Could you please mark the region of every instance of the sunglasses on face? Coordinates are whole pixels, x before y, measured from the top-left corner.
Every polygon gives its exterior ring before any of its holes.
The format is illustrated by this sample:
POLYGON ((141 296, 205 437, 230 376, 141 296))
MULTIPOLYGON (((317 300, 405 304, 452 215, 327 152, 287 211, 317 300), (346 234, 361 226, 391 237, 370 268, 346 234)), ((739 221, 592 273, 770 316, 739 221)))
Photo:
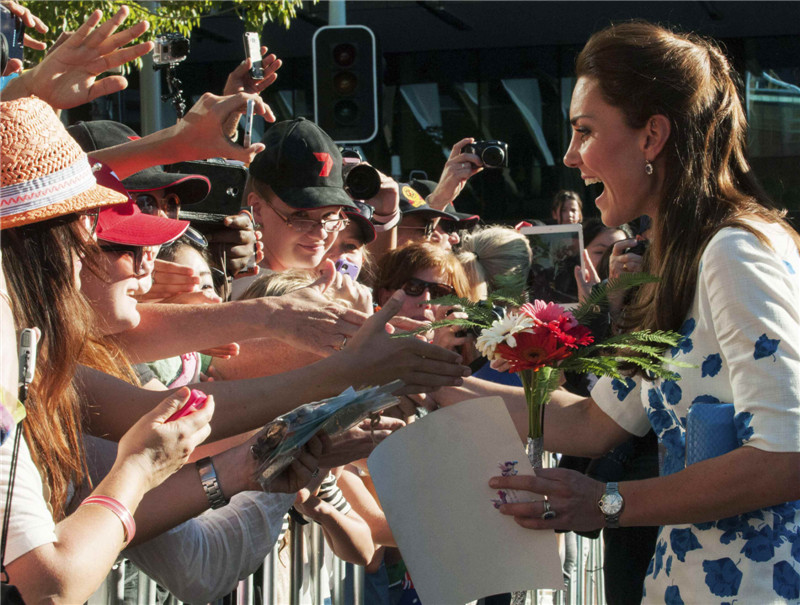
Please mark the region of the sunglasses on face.
POLYGON ((136 275, 141 275, 144 271, 143 263, 145 259, 145 255, 148 254, 153 258, 157 256, 160 246, 141 246, 129 245, 106 242, 99 242, 99 246, 102 251, 107 252, 121 254, 127 254, 131 255, 133 263, 133 268, 136 275))
POLYGON ((454 288, 448 285, 435 282, 430 282, 416 278, 411 278, 403 284, 402 289, 408 296, 415 297, 419 297, 427 290, 430 294, 432 299, 440 298, 445 296, 455 294, 454 288))
POLYGON ((406 226, 400 225, 396 228, 401 229, 405 229, 423 231, 423 235, 425 239, 430 239, 436 227, 436 221, 431 221, 422 226, 406 226))
POLYGON ((173 193, 164 194, 162 198, 150 193, 141 193, 136 195, 136 202, 143 214, 158 215, 159 211, 164 212, 167 217, 173 219, 177 219, 180 211, 180 199, 177 194, 173 193))
POLYGON ((460 225, 458 221, 446 220, 441 220, 438 225, 439 229, 448 235, 454 233, 458 232, 460 229, 460 225))

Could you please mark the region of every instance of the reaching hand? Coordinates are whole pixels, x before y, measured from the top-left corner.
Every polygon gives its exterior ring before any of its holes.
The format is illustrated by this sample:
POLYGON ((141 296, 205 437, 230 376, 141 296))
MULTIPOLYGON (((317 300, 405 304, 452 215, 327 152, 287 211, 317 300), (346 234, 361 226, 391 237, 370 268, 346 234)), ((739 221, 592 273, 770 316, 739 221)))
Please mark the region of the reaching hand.
POLYGON ((97 76, 138 58, 153 49, 153 42, 140 43, 129 47, 124 46, 143 34, 150 26, 144 20, 125 30, 115 33, 129 15, 129 9, 123 6, 113 17, 98 26, 102 16, 101 10, 94 11, 82 25, 40 63, 7 85, 8 95, 4 90, 4 100, 9 100, 9 93, 13 98, 35 95, 57 109, 68 109, 88 102, 99 97, 115 93, 127 87, 127 80, 122 76, 109 76, 97 81, 97 76))
MULTIPOLYGON (((229 74, 224 88, 223 95, 231 95, 241 92, 259 94, 277 80, 277 71, 283 63, 273 54, 267 55, 267 47, 261 46, 262 64, 264 71, 264 78, 255 80, 251 77, 249 71, 252 66, 251 59, 247 58, 229 74)), ((241 114, 237 113, 231 115, 223 130, 231 137, 235 134, 241 114)))
POLYGON ((175 157, 198 158, 221 157, 241 161, 248 165, 255 155, 265 148, 262 143, 255 143, 246 148, 232 142, 224 129, 232 116, 243 113, 246 108, 248 100, 254 100, 254 113, 262 116, 268 121, 275 121, 275 117, 268 105, 256 94, 242 92, 222 97, 205 92, 183 118, 173 127, 176 133, 172 143, 176 146, 175 157))
POLYGON ((272 316, 274 328, 273 336, 297 348, 323 356, 327 356, 341 348, 343 344, 354 336, 367 317, 365 313, 344 307, 331 301, 323 294, 333 283, 336 278, 333 262, 327 261, 322 266, 320 278, 309 286, 296 290, 277 299, 282 306, 272 316))
POLYGON ((398 290, 380 310, 367 320, 346 348, 339 354, 350 356, 344 366, 353 370, 352 385, 385 384, 396 379, 404 380, 405 386, 397 392, 402 394, 432 391, 438 387, 462 384, 462 376, 468 376, 470 372, 468 367, 461 365, 462 357, 455 353, 412 337, 391 338, 386 329, 387 322, 401 309, 405 295, 402 290, 398 290))
MULTIPOLYGON (((213 357, 224 359, 229 359, 238 355, 240 351, 240 347, 238 343, 231 343, 198 351, 201 353, 213 357)), ((211 371, 211 367, 209 367, 209 371, 211 371)))
POLYGON ((367 315, 371 315, 373 311, 373 303, 371 290, 362 284, 354 280, 349 276, 336 271, 334 275, 334 280, 330 287, 332 291, 336 293, 337 299, 347 302, 354 309, 362 312, 367 315))
MULTIPOLYGON (((43 34, 47 32, 49 28, 37 17, 28 9, 13 0, 4 0, 1 4, 8 9, 11 13, 19 18, 28 30, 32 28, 36 31, 43 34)), ((31 37, 26 32, 23 39, 23 45, 34 50, 45 50, 46 44, 31 37)))
POLYGON ((354 427, 332 438, 323 433, 319 436, 325 448, 319 457, 319 461, 322 466, 327 468, 339 466, 367 457, 378 444, 393 432, 405 426, 405 422, 399 419, 384 416, 380 416, 375 421, 368 419, 363 421, 354 427))
POLYGON ((216 256, 220 257, 224 256, 226 260, 226 271, 233 276, 246 271, 249 260, 258 252, 261 235, 261 231, 255 231, 250 213, 241 213, 235 215, 227 216, 224 220, 224 227, 207 235, 207 240, 213 247, 216 256))
POLYGON ((598 284, 602 281, 599 276, 587 250, 583 250, 584 269, 582 270, 580 265, 576 265, 575 270, 575 276, 578 288, 579 301, 582 303, 590 296, 593 286, 598 284))
MULTIPOLYGON (((465 326, 451 325, 449 326, 444 326, 435 330, 431 341, 432 343, 452 351, 458 351, 457 347, 465 345, 472 338, 467 334, 465 326)), ((457 307, 439 305, 434 316, 437 321, 449 318, 454 319, 468 319, 468 315, 457 307)))
POLYGON ((383 216, 393 215, 399 206, 399 184, 392 178, 378 171, 380 178, 380 188, 378 194, 369 200, 366 201, 374 208, 375 214, 383 216))
POLYGON ((442 210, 459 195, 470 178, 483 170, 483 164, 477 155, 469 153, 462 153, 462 147, 475 141, 471 138, 465 138, 455 144, 445 165, 438 183, 435 189, 427 199, 427 203, 435 209, 442 210))
MULTIPOLYGON (((314 478, 320 474, 319 469, 321 465, 319 457, 325 449, 319 437, 315 436, 295 455, 291 464, 279 475, 270 482, 265 491, 285 493, 294 493, 307 486, 314 478)), ((259 436, 254 436, 254 441, 259 436)))
MULTIPOLYGON (((200 281, 199 277, 191 267, 167 261, 156 259, 152 276, 152 285, 148 292, 136 298, 140 302, 159 302, 163 301, 176 302, 175 297, 185 294, 193 293, 200 281)), ((189 302, 182 300, 178 302, 189 302)))
POLYGON ((195 447, 204 441, 210 433, 210 422, 214 409, 214 398, 209 396, 202 408, 174 421, 166 422, 169 417, 181 408, 188 400, 190 391, 184 387, 172 393, 150 412, 146 414, 124 434, 120 441, 116 464, 133 464, 140 469, 144 483, 151 489, 161 483, 185 464, 195 447))

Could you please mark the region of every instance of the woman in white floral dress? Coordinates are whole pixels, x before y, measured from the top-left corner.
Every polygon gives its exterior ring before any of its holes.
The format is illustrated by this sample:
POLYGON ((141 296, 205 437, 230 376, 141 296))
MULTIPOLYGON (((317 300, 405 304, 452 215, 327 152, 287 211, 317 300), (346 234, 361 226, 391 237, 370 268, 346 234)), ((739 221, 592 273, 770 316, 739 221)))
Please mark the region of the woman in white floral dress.
POLYGON ((612 26, 592 37, 577 59, 577 81, 569 112, 574 136, 563 161, 580 172, 585 182, 605 184, 596 204, 606 225, 619 225, 644 214, 654 223, 645 270, 661 277, 658 284, 643 287, 625 317, 626 328, 679 330, 684 339, 665 356, 688 365, 671 365, 681 378, 676 381, 649 381, 636 373, 624 381, 601 379, 588 400, 557 392, 545 410, 545 448, 576 455, 599 456, 631 434, 643 434, 652 426, 664 451, 660 478, 606 485, 565 469, 537 470, 537 477, 492 477, 490 487, 524 489, 546 496, 546 500, 501 506, 500 513, 513 515, 521 526, 533 529, 593 529, 604 526, 662 525, 645 585, 644 601, 656 603, 800 603, 800 253, 800 239, 757 185, 744 156, 746 121, 729 63, 718 47, 705 40, 640 22, 612 26), (690 406, 721 402, 733 404, 736 448, 718 456, 686 466, 686 416, 690 406))

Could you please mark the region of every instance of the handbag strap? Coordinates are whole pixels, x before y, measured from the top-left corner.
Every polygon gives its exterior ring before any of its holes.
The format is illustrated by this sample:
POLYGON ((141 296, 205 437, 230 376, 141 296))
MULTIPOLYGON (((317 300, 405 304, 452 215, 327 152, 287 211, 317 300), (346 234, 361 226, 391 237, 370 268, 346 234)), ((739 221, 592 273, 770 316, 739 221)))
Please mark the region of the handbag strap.
POLYGON ((21 420, 15 432, 10 468, 10 472, 8 488, 5 505, 2 528, 2 545, 0 548, 0 573, 2 576, 2 582, 9 583, 9 577, 4 563, 7 543, 7 537, 10 520, 10 509, 11 505, 13 488, 15 479, 21 431, 21 420))
MULTIPOLYGON (((2 544, 0 548, 0 575, 3 583, 9 583, 9 577, 5 565, 5 554, 7 543, 7 537, 10 520, 10 513, 22 428, 22 419, 16 426, 10 466, 9 481, 3 518, 2 531, 2 544)), ((37 350, 37 339, 32 337, 32 330, 25 329, 20 337, 20 358, 21 366, 19 370, 19 402, 24 406, 27 400, 28 388, 32 381, 35 369, 37 350)))

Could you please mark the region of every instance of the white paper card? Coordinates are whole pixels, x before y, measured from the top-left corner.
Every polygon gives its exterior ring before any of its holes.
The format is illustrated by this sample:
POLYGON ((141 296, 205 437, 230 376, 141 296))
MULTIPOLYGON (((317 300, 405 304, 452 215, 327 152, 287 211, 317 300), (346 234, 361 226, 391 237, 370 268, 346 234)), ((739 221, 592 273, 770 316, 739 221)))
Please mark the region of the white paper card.
POLYGON ((369 457, 368 466, 382 506, 411 577, 423 605, 459 605, 492 594, 541 588, 564 589, 555 532, 526 530, 516 524, 512 517, 500 514, 491 503, 498 493, 487 485, 489 478, 500 474, 500 463, 517 460, 520 475, 533 474, 518 434, 501 398, 489 397, 462 402, 436 411, 398 431, 382 442, 369 457))

